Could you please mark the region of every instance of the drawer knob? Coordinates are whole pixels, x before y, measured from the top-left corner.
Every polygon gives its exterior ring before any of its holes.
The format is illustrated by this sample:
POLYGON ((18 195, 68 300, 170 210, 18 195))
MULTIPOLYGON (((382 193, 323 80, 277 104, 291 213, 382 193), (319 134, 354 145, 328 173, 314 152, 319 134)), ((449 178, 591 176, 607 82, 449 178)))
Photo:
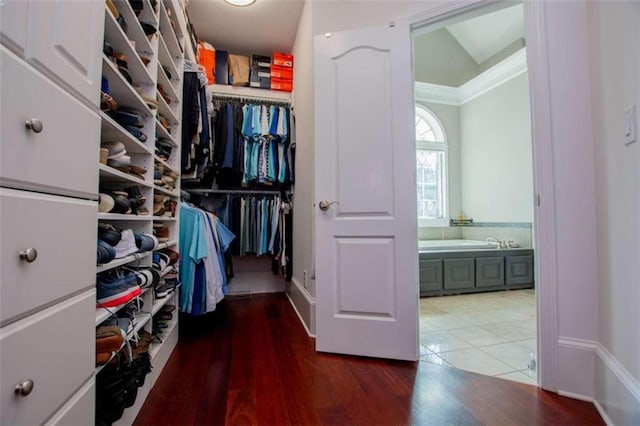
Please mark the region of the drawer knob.
POLYGON ((31 130, 36 133, 38 133, 42 132, 43 128, 43 126, 42 121, 36 118, 31 118, 33 119, 27 120, 25 122, 25 127, 30 130, 31 130))
POLYGON ((15 390, 15 394, 21 396, 27 396, 32 392, 34 385, 34 384, 33 380, 29 379, 28 379, 16 385, 15 390))
POLYGON ((20 259, 24 260, 30 263, 34 262, 36 259, 38 254, 36 249, 34 248, 27 248, 27 249, 20 252, 20 259))

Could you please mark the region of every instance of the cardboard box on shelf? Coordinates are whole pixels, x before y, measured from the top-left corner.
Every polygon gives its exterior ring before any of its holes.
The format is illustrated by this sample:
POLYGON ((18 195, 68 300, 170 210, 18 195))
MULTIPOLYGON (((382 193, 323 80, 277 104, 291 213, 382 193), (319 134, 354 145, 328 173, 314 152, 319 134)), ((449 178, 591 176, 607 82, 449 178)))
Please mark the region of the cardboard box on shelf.
POLYGON ((271 68, 271 77, 274 78, 278 78, 282 79, 291 80, 293 79, 293 68, 289 67, 283 67, 275 65, 274 64, 271 68))
POLYGON ((228 58, 228 52, 221 50, 216 50, 215 55, 216 59, 215 66, 215 83, 218 84, 229 85, 228 73, 229 75, 228 58))
POLYGON ((249 82, 250 87, 258 88, 263 89, 271 89, 271 79, 268 77, 259 77, 255 75, 254 76, 253 72, 250 78, 250 84, 249 82))
POLYGON ((253 54, 252 56, 252 60, 251 67, 254 68, 269 68, 271 65, 271 57, 262 55, 253 54))
POLYGON ((255 67, 251 69, 251 75, 256 77, 267 78, 271 78, 271 70, 270 68, 260 67, 255 67))
POLYGON ((229 84, 236 86, 248 86, 249 84, 250 67, 249 66, 249 58, 245 56, 230 54, 228 59, 229 67, 229 84))
POLYGON ((288 92, 292 92, 293 87, 293 83, 291 80, 275 78, 271 78, 271 90, 283 91, 288 92))
POLYGON ((206 76, 209 84, 215 84, 215 50, 213 46, 207 42, 199 41, 198 44, 198 58, 199 64, 203 66, 205 69, 206 76))
POLYGON ((279 53, 281 52, 275 52, 274 54, 273 52, 272 62, 272 66, 274 65, 283 67, 287 67, 292 68, 294 59, 293 55, 289 54, 279 53))

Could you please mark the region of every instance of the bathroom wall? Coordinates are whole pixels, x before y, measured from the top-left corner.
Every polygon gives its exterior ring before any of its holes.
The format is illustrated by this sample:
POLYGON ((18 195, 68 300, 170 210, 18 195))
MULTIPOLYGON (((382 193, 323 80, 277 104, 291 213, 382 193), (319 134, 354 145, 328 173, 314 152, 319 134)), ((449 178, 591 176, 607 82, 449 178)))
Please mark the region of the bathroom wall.
POLYGON ((473 218, 476 222, 533 222, 533 185, 532 152, 528 84, 528 74, 524 73, 486 93, 462 105, 460 109, 460 120, 462 145, 461 156, 461 169, 462 207, 466 215, 473 218))

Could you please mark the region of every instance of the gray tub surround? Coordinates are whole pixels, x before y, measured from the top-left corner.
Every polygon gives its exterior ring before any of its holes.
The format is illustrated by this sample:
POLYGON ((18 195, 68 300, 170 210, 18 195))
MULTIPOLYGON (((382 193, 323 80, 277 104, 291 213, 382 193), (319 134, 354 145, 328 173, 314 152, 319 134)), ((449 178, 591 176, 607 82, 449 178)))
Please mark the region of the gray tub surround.
POLYGON ((420 251, 419 257, 420 296, 435 296, 492 291, 529 288, 534 288, 533 259, 533 249, 488 250, 466 250, 452 251, 440 250, 420 251))

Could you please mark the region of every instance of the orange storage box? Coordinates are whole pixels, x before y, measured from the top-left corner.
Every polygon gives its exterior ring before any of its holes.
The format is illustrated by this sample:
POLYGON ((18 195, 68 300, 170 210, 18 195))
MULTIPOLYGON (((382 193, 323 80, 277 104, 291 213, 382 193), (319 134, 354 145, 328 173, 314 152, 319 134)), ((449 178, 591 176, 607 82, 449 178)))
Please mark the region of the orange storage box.
POLYGON ((272 66, 274 65, 282 67, 285 67, 292 68, 294 59, 293 55, 289 54, 282 54, 284 53, 274 52, 272 58, 272 66))
POLYGON ((283 91, 288 92, 292 92, 293 87, 293 83, 292 80, 283 79, 275 78, 271 77, 271 90, 283 91))
POLYGON ((200 41, 198 43, 198 58, 199 64, 205 68, 206 76, 209 84, 215 84, 214 72, 215 74, 215 50, 212 45, 206 42, 200 41))
POLYGON ((289 80, 293 80, 293 68, 287 67, 283 67, 275 65, 271 65, 271 77, 273 78, 277 78, 289 80))

